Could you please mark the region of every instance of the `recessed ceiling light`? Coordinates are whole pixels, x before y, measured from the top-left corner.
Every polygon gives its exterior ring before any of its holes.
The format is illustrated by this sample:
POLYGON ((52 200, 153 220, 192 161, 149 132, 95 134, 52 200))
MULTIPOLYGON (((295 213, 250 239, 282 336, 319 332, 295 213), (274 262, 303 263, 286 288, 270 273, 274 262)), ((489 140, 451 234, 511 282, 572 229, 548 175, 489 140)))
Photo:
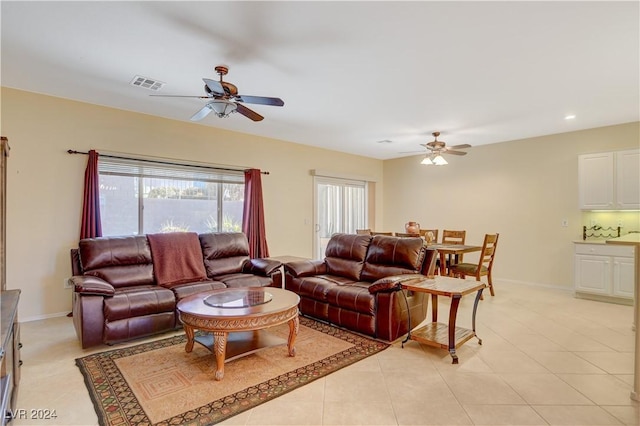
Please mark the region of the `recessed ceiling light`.
POLYGON ((565 120, 571 120, 576 118, 576 115, 572 114, 568 115, 566 115, 565 118, 565 120))

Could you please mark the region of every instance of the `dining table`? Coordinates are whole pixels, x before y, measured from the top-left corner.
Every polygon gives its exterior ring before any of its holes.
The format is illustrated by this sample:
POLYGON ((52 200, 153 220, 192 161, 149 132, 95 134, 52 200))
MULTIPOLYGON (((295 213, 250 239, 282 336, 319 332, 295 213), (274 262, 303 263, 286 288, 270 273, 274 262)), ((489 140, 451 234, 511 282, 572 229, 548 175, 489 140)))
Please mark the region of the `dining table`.
POLYGON ((453 244, 434 243, 426 245, 430 248, 434 248, 438 251, 440 263, 440 268, 439 272, 441 276, 447 276, 448 274, 446 261, 446 257, 449 256, 449 260, 453 260, 454 265, 458 263, 460 255, 467 253, 478 252, 482 250, 482 246, 459 244, 453 244))

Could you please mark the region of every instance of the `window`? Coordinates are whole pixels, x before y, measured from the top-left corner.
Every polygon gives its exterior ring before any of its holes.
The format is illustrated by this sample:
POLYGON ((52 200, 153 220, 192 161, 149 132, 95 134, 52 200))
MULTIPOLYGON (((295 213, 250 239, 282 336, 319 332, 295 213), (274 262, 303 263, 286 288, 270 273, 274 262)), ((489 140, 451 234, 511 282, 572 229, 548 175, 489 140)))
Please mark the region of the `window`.
POLYGON ((108 236, 183 231, 203 232, 241 231, 244 196, 244 175, 242 171, 227 171, 196 165, 171 164, 158 161, 150 161, 114 158, 102 156, 99 162, 101 215, 103 235, 108 236))

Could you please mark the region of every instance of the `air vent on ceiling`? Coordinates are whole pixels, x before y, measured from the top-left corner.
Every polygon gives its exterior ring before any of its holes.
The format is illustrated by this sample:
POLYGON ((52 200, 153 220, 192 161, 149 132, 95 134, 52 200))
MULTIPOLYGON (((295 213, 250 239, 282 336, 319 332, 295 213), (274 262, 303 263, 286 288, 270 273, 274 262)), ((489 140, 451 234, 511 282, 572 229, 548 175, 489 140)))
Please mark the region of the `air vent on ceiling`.
POLYGON ((157 80, 142 76, 136 75, 130 83, 131 85, 145 88, 150 90, 157 91, 161 89, 166 83, 157 80))

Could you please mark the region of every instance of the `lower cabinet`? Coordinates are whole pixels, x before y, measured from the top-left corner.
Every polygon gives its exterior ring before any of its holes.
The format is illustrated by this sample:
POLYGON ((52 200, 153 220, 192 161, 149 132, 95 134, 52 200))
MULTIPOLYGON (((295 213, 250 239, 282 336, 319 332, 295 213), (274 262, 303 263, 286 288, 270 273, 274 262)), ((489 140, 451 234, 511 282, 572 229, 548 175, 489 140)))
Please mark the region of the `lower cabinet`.
POLYGON ((628 304, 632 304, 634 295, 634 247, 616 246, 599 243, 575 243, 574 273, 574 288, 577 297, 581 297, 628 304))
POLYGON ((22 363, 20 359, 20 330, 17 315, 17 309, 20 290, 8 290, 0 292, 0 329, 1 333, 0 362, 0 408, 2 415, 0 419, 0 425, 4 425, 10 422, 14 418, 16 411, 17 392, 20 379, 20 367, 22 363))

